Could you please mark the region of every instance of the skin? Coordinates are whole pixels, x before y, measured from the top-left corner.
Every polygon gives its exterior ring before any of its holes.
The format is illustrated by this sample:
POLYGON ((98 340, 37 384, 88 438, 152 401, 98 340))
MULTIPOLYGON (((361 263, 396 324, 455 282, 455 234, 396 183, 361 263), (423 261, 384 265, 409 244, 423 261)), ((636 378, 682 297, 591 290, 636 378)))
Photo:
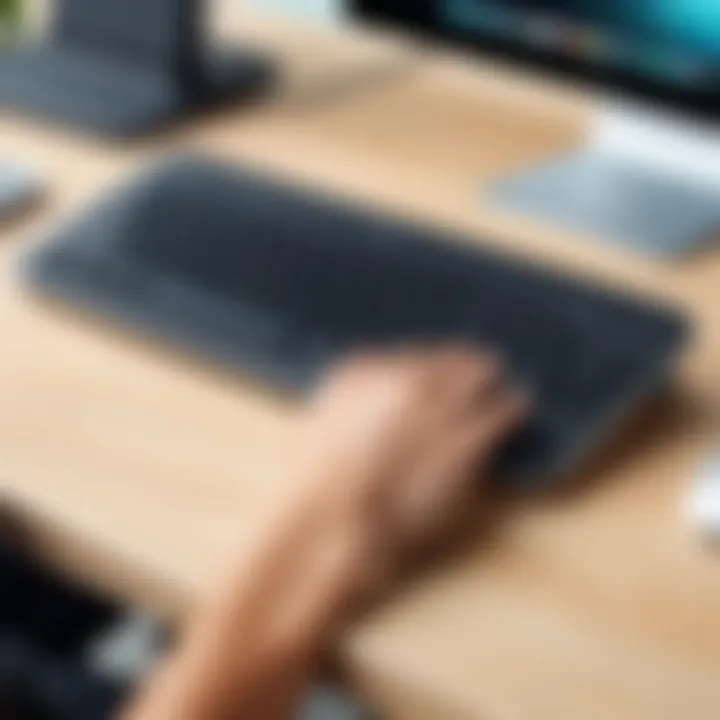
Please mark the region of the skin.
POLYGON ((255 542, 239 557, 231 573, 190 624, 174 656, 126 716, 126 720, 279 720, 294 717, 312 678, 365 603, 386 587, 417 555, 436 545, 460 524, 463 510, 475 504, 479 479, 484 478, 499 444, 524 420, 529 409, 528 398, 505 384, 498 359, 468 347, 446 347, 355 357, 336 367, 309 405, 302 424, 302 456, 293 459, 292 491, 270 517, 259 523, 255 542))

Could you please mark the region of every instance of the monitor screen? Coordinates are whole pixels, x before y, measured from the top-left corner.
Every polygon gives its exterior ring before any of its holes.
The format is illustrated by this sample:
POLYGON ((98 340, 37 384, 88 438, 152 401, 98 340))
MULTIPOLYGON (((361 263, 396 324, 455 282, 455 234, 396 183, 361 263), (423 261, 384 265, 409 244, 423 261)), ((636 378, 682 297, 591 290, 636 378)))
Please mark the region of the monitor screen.
POLYGON ((720 112, 720 0, 356 0, 356 8, 364 16, 393 22, 472 44, 487 50, 513 56, 564 72, 623 87, 714 114, 720 112))

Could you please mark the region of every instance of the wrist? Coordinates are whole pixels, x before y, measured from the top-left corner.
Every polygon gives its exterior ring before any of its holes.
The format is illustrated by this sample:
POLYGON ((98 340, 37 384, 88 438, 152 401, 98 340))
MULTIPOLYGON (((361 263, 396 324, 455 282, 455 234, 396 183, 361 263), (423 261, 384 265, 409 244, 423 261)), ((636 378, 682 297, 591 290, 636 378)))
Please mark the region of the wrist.
POLYGON ((236 563, 221 593, 215 596, 223 607, 236 609, 234 614, 243 615, 249 609, 263 621, 256 628, 272 646, 312 652, 320 646, 328 649, 352 621, 368 595, 374 592, 377 560, 370 541, 372 537, 365 525, 356 519, 337 512, 326 503, 310 502, 306 495, 303 502, 289 502, 275 508, 272 515, 259 524, 258 529, 246 545, 248 549, 236 563), (253 588, 262 589, 256 598, 253 588))
POLYGON ((346 603, 356 608, 377 592, 384 583, 388 573, 391 560, 391 550, 384 541, 385 536, 378 520, 358 499, 346 496, 342 491, 344 481, 340 478, 334 478, 332 482, 319 484, 317 492, 306 495, 306 502, 296 505, 298 513, 304 517, 305 531, 318 551, 318 557, 324 554, 328 558, 332 558, 327 567, 334 581, 338 597, 343 598, 346 603))
POLYGON ((296 522, 296 532, 290 531, 298 564, 305 576, 303 585, 311 597, 322 598, 317 607, 324 606, 326 614, 332 615, 332 626, 350 621, 357 610, 374 591, 382 575, 381 564, 382 555, 376 545, 377 537, 372 528, 359 513, 345 512, 331 502, 311 503, 305 510, 300 509, 296 522))

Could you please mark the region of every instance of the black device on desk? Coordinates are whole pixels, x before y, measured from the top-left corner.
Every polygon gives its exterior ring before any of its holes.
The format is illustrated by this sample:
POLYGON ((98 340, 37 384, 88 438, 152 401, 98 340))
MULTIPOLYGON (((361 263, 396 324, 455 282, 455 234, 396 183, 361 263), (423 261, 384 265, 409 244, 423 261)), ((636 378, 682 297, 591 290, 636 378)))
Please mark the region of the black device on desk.
POLYGON ((0 538, 0 716, 5 720, 107 720, 119 710, 132 688, 125 684, 108 679, 84 661, 85 648, 117 621, 122 610, 113 603, 93 596, 83 589, 72 586, 0 538))
POLYGON ((501 349, 516 377, 530 384, 537 394, 537 414, 530 426, 504 451, 500 466, 511 481, 537 484, 554 479, 568 470, 619 421, 620 417, 668 382, 686 335, 686 322, 675 312, 532 268, 520 262, 471 247, 454 237, 384 218, 249 172, 191 159, 178 159, 161 166, 104 199, 61 230, 27 260, 26 278, 37 292, 94 309, 120 321, 149 330, 180 345, 289 389, 306 390, 332 361, 354 349, 417 341, 466 340, 501 349))
POLYGON ((270 84, 275 71, 267 60, 242 51, 212 47, 205 17, 209 3, 202 0, 57 0, 50 37, 41 42, 28 42, 0 55, 0 106, 55 120, 109 137, 130 136, 156 131, 201 109, 258 95, 270 84))

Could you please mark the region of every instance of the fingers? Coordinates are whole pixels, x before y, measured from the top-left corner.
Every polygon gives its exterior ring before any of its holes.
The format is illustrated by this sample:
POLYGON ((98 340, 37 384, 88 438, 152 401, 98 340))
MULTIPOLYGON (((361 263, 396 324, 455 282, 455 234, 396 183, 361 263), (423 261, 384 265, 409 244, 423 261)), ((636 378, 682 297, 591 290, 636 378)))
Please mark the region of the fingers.
POLYGON ((320 396, 320 406, 314 408, 312 431, 340 466, 335 472, 322 471, 323 477, 348 477, 347 507, 372 509, 362 513, 363 521, 374 524, 374 532, 406 537, 411 545, 416 541, 432 541, 439 529, 469 503, 471 492, 501 442, 527 417, 530 402, 526 396, 509 388, 499 357, 474 346, 455 343, 437 347, 398 348, 391 352, 368 352, 348 358, 335 369, 320 396))
POLYGON ((401 347, 387 353, 375 355, 367 354, 356 359, 359 365, 369 371, 383 367, 390 371, 411 379, 415 384, 416 390, 428 397, 444 396, 456 386, 478 390, 489 384, 500 375, 501 363, 496 355, 476 346, 460 343, 449 343, 445 345, 401 347))
POLYGON ((438 424, 446 424, 478 410, 496 393, 500 391, 503 383, 503 370, 500 358, 495 354, 467 345, 454 344, 438 348, 421 356, 413 356, 412 360, 415 370, 416 391, 422 400, 424 420, 428 429, 432 431, 437 429, 438 424))
POLYGON ((453 343, 432 348, 423 347, 401 348, 380 354, 366 353, 349 358, 339 369, 341 383, 349 381, 356 392, 377 393, 380 389, 389 398, 410 410, 408 420, 418 429, 427 433, 433 433, 453 419, 482 410, 492 397, 503 390, 503 367, 499 356, 468 344, 453 343))
POLYGON ((380 353, 367 351, 350 357, 339 366, 339 374, 355 384, 388 387, 392 387, 411 402, 416 410, 437 417, 444 417, 468 411, 473 412, 482 407, 494 395, 503 391, 505 382, 501 358, 496 354, 470 344, 451 343, 432 347, 419 346, 398 348, 380 353))
POLYGON ((478 408, 474 415, 460 424, 455 433, 450 434, 446 447, 442 450, 447 466, 447 476, 457 477, 461 483, 464 475, 470 474, 474 477, 478 476, 478 472, 494 455, 505 440, 527 420, 531 407, 531 400, 526 392, 518 390, 504 390, 496 395, 485 404, 478 408))
POLYGON ((501 361, 496 355, 466 348, 459 350, 450 350, 433 364, 434 381, 432 401, 436 415, 450 416, 472 411, 487 398, 496 392, 502 381, 502 368, 501 361))
POLYGON ((459 515, 467 508, 471 490, 483 480, 482 471, 503 440, 526 418, 529 411, 529 400, 524 393, 505 390, 496 394, 472 415, 464 415, 461 420, 445 426, 439 436, 422 455, 422 465, 412 476, 409 482, 399 489, 398 496, 403 522, 399 524, 405 530, 411 545, 414 540, 433 539, 447 527, 452 527, 459 515))
POLYGON ((500 443, 528 417, 531 403, 528 393, 507 387, 500 357, 471 346, 454 344, 432 350, 399 352, 393 358, 397 372, 409 378, 414 395, 407 423, 413 427, 418 457, 435 468, 429 475, 449 477, 471 474, 477 476, 478 467, 495 452, 500 443))
MULTIPOLYGON (((438 444, 428 467, 429 472, 422 474, 440 487, 436 490, 443 499, 481 478, 482 470, 513 431, 517 430, 528 417, 531 409, 531 400, 526 392, 504 389, 491 396, 483 403, 479 403, 473 413, 462 416, 453 423, 446 426, 442 438, 438 438, 438 444)), ((417 489, 422 493, 434 494, 426 487, 417 489)))

